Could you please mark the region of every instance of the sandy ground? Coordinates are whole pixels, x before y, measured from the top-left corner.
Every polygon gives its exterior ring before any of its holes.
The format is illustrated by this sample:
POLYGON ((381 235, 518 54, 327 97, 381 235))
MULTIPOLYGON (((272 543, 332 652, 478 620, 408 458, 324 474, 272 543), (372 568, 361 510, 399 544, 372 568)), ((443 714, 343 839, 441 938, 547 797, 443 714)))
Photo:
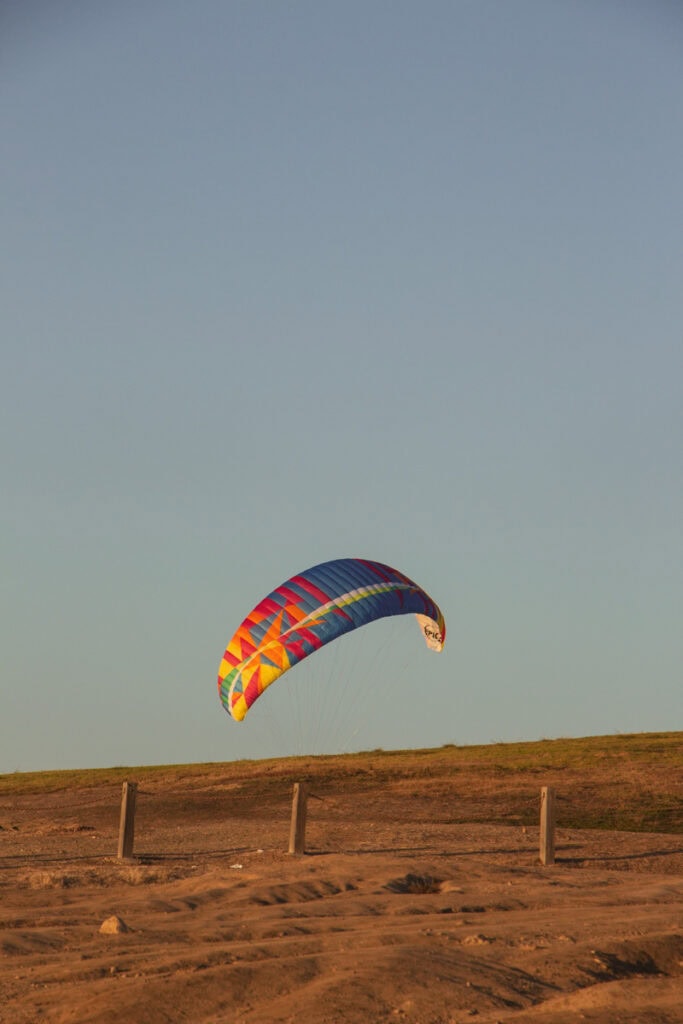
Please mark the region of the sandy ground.
POLYGON ((192 801, 152 813, 153 793, 139 792, 134 861, 125 864, 116 860, 119 792, 36 795, 7 800, 0 808, 0 1023, 248 1024, 399 1022, 403 1024, 457 1024, 475 1019, 483 1024, 573 1024, 578 1021, 643 1024, 683 1023, 683 836, 558 830, 556 865, 539 866, 537 828, 449 824, 436 814, 405 823, 378 802, 359 809, 352 798, 309 803, 307 854, 288 856, 289 801, 248 818, 223 816, 218 788, 213 789, 214 813, 190 814, 192 801), (126 930, 103 935, 99 927, 116 914, 126 930))

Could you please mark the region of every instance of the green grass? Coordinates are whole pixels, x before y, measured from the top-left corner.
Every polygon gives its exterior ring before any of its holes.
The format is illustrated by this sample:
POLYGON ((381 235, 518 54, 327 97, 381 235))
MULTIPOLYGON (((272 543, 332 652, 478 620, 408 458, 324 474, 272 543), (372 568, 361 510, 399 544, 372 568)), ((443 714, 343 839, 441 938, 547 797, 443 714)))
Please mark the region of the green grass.
POLYGON ((471 746, 446 745, 432 749, 361 752, 356 754, 199 764, 89 769, 0 775, 0 797, 120 786, 125 779, 133 779, 156 794, 157 800, 182 801, 196 807, 197 816, 212 804, 214 785, 232 783, 229 794, 221 797, 225 810, 238 815, 268 813, 268 809, 291 800, 291 783, 307 778, 317 795, 357 794, 374 807, 373 816, 409 814, 433 821, 501 823, 531 825, 537 823, 540 785, 555 785, 558 799, 558 824, 567 827, 586 827, 635 831, 683 832, 683 732, 670 732, 560 739, 471 746))

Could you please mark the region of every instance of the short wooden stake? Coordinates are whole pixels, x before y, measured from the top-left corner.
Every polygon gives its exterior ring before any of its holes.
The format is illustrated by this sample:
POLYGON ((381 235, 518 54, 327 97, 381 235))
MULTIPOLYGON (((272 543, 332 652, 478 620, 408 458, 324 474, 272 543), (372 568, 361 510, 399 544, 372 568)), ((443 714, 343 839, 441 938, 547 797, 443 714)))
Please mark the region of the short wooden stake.
POLYGON ((118 850, 118 859, 128 859, 132 857, 134 838, 134 823, 137 783, 125 781, 123 785, 118 850))
POLYGON ((305 837, 307 802, 307 788, 305 783, 294 783, 292 811, 289 842, 289 854, 303 855, 305 851, 305 837))
POLYGON ((540 829, 540 860, 542 865, 553 865, 555 861, 555 791, 553 787, 545 786, 541 788, 540 829))

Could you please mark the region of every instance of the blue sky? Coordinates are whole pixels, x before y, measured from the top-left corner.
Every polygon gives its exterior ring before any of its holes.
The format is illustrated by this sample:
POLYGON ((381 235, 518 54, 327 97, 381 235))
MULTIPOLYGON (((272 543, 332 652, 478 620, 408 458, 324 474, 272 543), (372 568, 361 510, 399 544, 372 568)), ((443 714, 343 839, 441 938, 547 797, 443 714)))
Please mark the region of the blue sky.
POLYGON ((3 3, 0 32, 0 258, 1 666, 0 771, 217 760, 341 749, 389 748, 683 728, 683 287, 683 14, 676 3, 455 0, 448 2, 251 2, 37 3, 3 3), (427 652, 409 620, 366 628, 340 653, 317 655, 270 690, 240 726, 223 713, 216 691, 216 671, 227 640, 251 606, 290 574, 325 559, 353 554, 401 567, 429 591, 445 612, 449 638, 442 656, 427 652), (303 694, 320 691, 329 697, 313 733, 292 741, 303 694))

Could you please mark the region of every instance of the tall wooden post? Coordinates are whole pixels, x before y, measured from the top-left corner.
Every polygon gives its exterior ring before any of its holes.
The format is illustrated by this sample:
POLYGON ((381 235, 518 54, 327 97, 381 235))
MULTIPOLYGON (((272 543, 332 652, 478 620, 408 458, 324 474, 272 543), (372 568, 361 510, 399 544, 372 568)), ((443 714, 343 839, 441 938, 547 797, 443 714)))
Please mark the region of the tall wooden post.
POLYGON ((292 811, 289 842, 289 854, 303 855, 305 851, 305 836, 307 801, 307 788, 305 783, 294 783, 292 811))
POLYGON ((545 786, 541 788, 540 829, 540 860, 542 865, 553 865, 555 861, 555 791, 553 787, 545 786))
POLYGON ((118 859, 128 859, 132 857, 134 838, 134 823, 137 783, 125 781, 123 785, 118 850, 118 859))

